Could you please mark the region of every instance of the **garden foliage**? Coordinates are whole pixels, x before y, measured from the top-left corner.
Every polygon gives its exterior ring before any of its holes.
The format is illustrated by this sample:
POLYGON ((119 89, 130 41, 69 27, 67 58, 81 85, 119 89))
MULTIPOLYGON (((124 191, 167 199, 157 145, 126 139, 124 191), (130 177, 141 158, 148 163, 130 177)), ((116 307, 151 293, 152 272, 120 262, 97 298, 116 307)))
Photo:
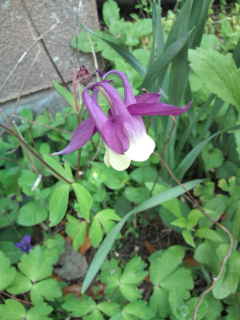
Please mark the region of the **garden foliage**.
MULTIPOLYGON (((161 93, 161 99, 167 103, 180 106, 192 101, 190 110, 178 117, 154 117, 145 119, 148 131, 156 143, 156 150, 146 162, 134 162, 127 171, 116 171, 103 163, 103 147, 97 134, 79 151, 60 157, 51 154, 65 147, 78 123, 87 117, 79 100, 80 112, 76 103, 76 95, 57 82, 52 85, 66 100, 66 108, 53 115, 49 110, 35 116, 30 110, 23 110, 18 114, 16 124, 10 126, 0 125, 3 129, 0 145, 0 312, 2 320, 59 320, 68 319, 99 320, 105 319, 118 320, 158 319, 185 320, 237 320, 239 315, 240 254, 238 250, 240 233, 239 189, 240 185, 240 87, 240 46, 239 33, 240 23, 237 17, 240 5, 236 3, 231 10, 218 12, 211 10, 212 0, 182 0, 176 11, 161 17, 161 7, 157 0, 153 1, 151 11, 147 1, 142 1, 137 10, 129 19, 122 18, 118 5, 114 0, 107 0, 103 6, 104 30, 96 32, 84 27, 71 41, 72 49, 84 52, 95 52, 105 59, 107 67, 125 72, 133 86, 136 95, 146 91, 161 93), (168 232, 168 244, 145 236, 156 223, 161 226, 160 233, 168 232), (123 253, 131 237, 140 240, 140 247, 129 250, 126 258, 123 253)), ((107 100, 101 97, 103 108, 107 110, 107 100)), ((121 84, 113 79, 115 85, 121 90, 121 84)), ((78 90, 82 91, 83 85, 78 83, 78 90)))

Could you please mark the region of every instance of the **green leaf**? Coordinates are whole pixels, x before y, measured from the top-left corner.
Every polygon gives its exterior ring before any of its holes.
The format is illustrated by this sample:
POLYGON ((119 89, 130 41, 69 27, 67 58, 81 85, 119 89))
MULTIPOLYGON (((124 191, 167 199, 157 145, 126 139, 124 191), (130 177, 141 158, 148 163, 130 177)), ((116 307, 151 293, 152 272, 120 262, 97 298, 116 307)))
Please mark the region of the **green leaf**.
POLYGON ((52 311, 54 309, 47 304, 42 302, 40 303, 39 303, 30 309, 27 313, 27 315, 26 320, 51 320, 53 319, 48 317, 48 316, 52 311))
MULTIPOLYGON (((55 156, 55 157, 44 154, 43 157, 43 159, 61 175, 66 179, 67 179, 72 182, 72 178, 71 174, 70 177, 68 171, 64 169, 60 162, 59 163, 58 157, 55 156)), ((53 173, 52 170, 51 173, 53 173)))
POLYGON ((202 38, 204 34, 204 29, 206 22, 208 18, 209 7, 210 7, 213 1, 214 0, 208 0, 202 1, 194 0, 193 2, 193 6, 190 18, 190 29, 194 28, 193 36, 192 41, 191 47, 194 48, 199 46, 201 42, 202 38))
POLYGON ((106 284, 106 291, 110 293, 111 295, 113 291, 114 291, 119 287, 119 283, 121 276, 122 273, 120 268, 118 265, 118 261, 117 261, 113 259, 109 261, 107 261, 105 262, 102 267, 100 277, 100 281, 106 284))
POLYGON ((105 259, 112 247, 114 242, 118 235, 121 230, 127 221, 133 216, 138 213, 149 209, 159 205, 167 201, 177 197, 185 193, 186 191, 192 189, 203 180, 194 180, 179 186, 175 187, 168 190, 160 194, 155 196, 144 202, 128 213, 113 229, 107 236, 101 245, 96 254, 89 268, 86 276, 84 280, 82 288, 82 292, 85 292, 89 286, 91 282, 101 267, 105 259))
POLYGON ((94 248, 97 248, 102 240, 104 235, 104 232, 101 226, 100 220, 99 222, 98 219, 94 219, 90 227, 89 231, 89 235, 91 242, 94 248))
POLYGON ((76 250, 78 250, 80 246, 84 243, 87 230, 87 223, 79 220, 72 216, 68 215, 67 218, 68 221, 66 225, 66 229, 65 229, 67 234, 73 241, 73 248, 76 250))
POLYGON ((187 219, 185 217, 181 217, 177 219, 170 223, 173 225, 181 228, 186 228, 187 226, 187 219))
POLYGON ((1 251, 9 258, 11 263, 13 264, 17 262, 20 258, 22 254, 21 250, 20 249, 16 247, 15 243, 8 241, 0 241, 0 251, 1 251))
POLYGON ((226 241, 218 231, 207 228, 199 228, 195 234, 196 236, 201 238, 210 240, 216 242, 224 242, 226 241))
POLYGON ((198 209, 194 209, 190 211, 187 218, 187 228, 188 230, 192 230, 198 223, 201 218, 203 217, 203 213, 199 210, 198 209))
POLYGON ((65 249, 65 239, 59 234, 54 234, 56 235, 52 236, 45 240, 43 244, 49 253, 50 252, 52 257, 54 257, 55 261, 58 261, 58 259, 65 249))
POLYGON ((160 251, 153 254, 150 258, 151 263, 149 271, 150 273, 150 278, 153 283, 155 286, 160 285, 162 286, 162 282, 166 278, 173 272, 175 271, 178 266, 182 263, 183 258, 185 254, 185 250, 184 247, 178 246, 177 245, 171 247, 164 251, 160 251))
POLYGON ((203 264, 209 267, 211 271, 215 272, 216 273, 218 271, 219 267, 219 260, 215 252, 216 252, 216 244, 215 244, 210 241, 206 241, 202 243, 196 248, 194 255, 194 259, 195 259, 202 264, 203 264))
POLYGON ((202 157, 204 162, 205 170, 209 170, 221 167, 224 161, 224 157, 222 152, 220 149, 209 146, 209 147, 204 149, 202 153, 202 157))
MULTIPOLYGON (((71 41, 71 46, 75 49, 77 49, 83 52, 87 53, 91 52, 91 43, 90 41, 88 32, 84 31, 81 31, 78 36, 73 37, 73 38, 71 41)), ((95 52, 99 52, 101 49, 101 45, 99 45, 99 42, 101 42, 101 40, 94 38, 96 37, 91 37, 91 41, 92 41, 95 52)))
POLYGON ((188 32, 190 28, 189 24, 191 16, 191 12, 193 3, 193 0, 186 0, 183 4, 183 5, 179 13, 177 14, 175 23, 173 25, 170 32, 169 33, 167 41, 166 46, 167 47, 173 43, 178 39, 188 32))
POLYGON ((70 187, 70 185, 62 182, 60 182, 54 187, 53 191, 50 196, 49 203, 49 215, 50 225, 48 226, 52 227, 56 225, 61 222, 65 215, 67 210, 69 197, 70 187))
POLYGON ((234 251, 228 262, 227 269, 225 272, 224 276, 218 281, 213 289, 213 294, 216 299, 223 299, 232 294, 236 293, 240 279, 239 273, 240 265, 240 254, 238 251, 234 251))
POLYGON ((38 304, 37 303, 42 301, 43 298, 49 301, 53 301, 56 299, 61 297, 63 295, 62 294, 59 283, 57 280, 53 279, 45 279, 33 285, 31 292, 31 299, 34 304, 38 304))
MULTIPOLYGON (((218 195, 214 195, 216 196, 212 199, 205 202, 204 208, 209 216, 215 221, 217 221, 223 214, 227 207, 229 202, 229 198, 227 196, 220 194, 218 195)), ((205 221, 204 226, 208 225, 209 226, 213 224, 206 218, 205 221)))
POLYGON ((188 299, 190 295, 189 290, 193 289, 194 284, 193 281, 190 269, 183 268, 179 268, 164 281, 163 280, 162 284, 164 288, 169 290, 169 301, 172 312, 177 318, 177 319, 181 320, 184 313, 184 310, 182 310, 184 305, 184 300, 188 299), (180 311, 182 314, 179 316, 180 311))
POLYGON ((53 83, 53 86, 58 93, 63 97, 64 97, 67 102, 70 106, 75 107, 75 103, 74 98, 72 94, 68 89, 63 86, 57 81, 53 80, 52 85, 53 83))
POLYGON ((158 2, 159 1, 153 1, 152 8, 152 22, 153 38, 153 42, 151 50, 151 54, 150 58, 149 63, 158 57, 159 57, 164 47, 164 33, 163 28, 161 22, 161 7, 158 2))
POLYGON ((32 285, 31 281, 25 276, 22 273, 18 272, 17 271, 14 281, 7 289, 8 292, 15 295, 21 294, 27 292, 31 290, 32 285))
POLYGON ((190 58, 191 66, 193 70, 201 80, 204 83, 206 83, 209 91, 215 94, 224 101, 230 104, 235 105, 239 110, 240 106, 240 93, 238 85, 239 78, 240 74, 240 70, 236 67, 235 63, 231 54, 224 55, 215 50, 198 48, 197 50, 190 50, 190 58))
POLYGON ((42 203, 36 201, 32 201, 30 202, 29 202, 20 209, 17 221, 18 224, 24 226, 31 226, 36 225, 44 221, 48 218, 48 213, 46 209, 43 205, 42 203))
POLYGON ((94 218, 89 231, 89 236, 93 247, 98 247, 99 243, 102 241, 104 234, 108 232, 113 228, 116 223, 115 221, 119 221, 120 217, 116 214, 114 210, 110 209, 104 209, 97 213, 94 218))
POLYGON ((140 257, 133 257, 127 264, 124 269, 124 271, 120 279, 120 290, 122 294, 127 300, 131 301, 135 301, 141 298, 141 293, 138 288, 138 285, 143 281, 147 274, 147 272, 143 269, 145 268, 145 264, 141 259, 140 257))
POLYGON ((158 174, 156 169, 155 168, 150 166, 148 166, 144 167, 138 168, 132 171, 130 175, 131 179, 139 183, 140 184, 142 184, 146 182, 154 182, 156 179, 158 174))
POLYGON ((3 290, 7 288, 14 280, 16 276, 16 269, 13 267, 11 267, 10 261, 6 255, 2 252, 0 250, 0 290, 3 290))
POLYGON ((118 190, 124 187, 129 179, 127 173, 124 171, 117 171, 112 168, 109 168, 105 166, 105 167, 103 170, 103 175, 102 180, 103 178, 103 183, 109 188, 113 190, 118 190))
POLYGON ((106 25, 110 27, 113 24, 120 19, 119 8, 117 2, 116 2, 113 0, 109 0, 105 2, 103 6, 103 18, 106 25))
POLYGON ((187 244, 188 244, 193 247, 195 247, 195 244, 194 239, 191 232, 188 230, 183 230, 182 233, 182 235, 187 244))
POLYGON ((120 305, 116 303, 112 302, 105 302, 105 301, 101 303, 97 306, 100 311, 109 316, 112 316, 116 314, 120 311, 120 305))
POLYGON ((28 254, 24 254, 22 255, 20 263, 18 265, 19 269, 31 280, 34 282, 39 281, 48 277, 52 274, 53 264, 56 263, 56 256, 53 256, 51 251, 43 248, 39 246, 35 246, 28 254))
POLYGON ((92 207, 93 201, 91 194, 89 193, 87 189, 78 183, 73 183, 72 186, 76 196, 78 202, 80 213, 79 211, 79 216, 87 220, 89 220, 90 216, 90 211, 92 207))
POLYGON ((170 307, 168 299, 168 292, 167 290, 157 286, 154 286, 153 293, 151 297, 150 298, 150 305, 153 311, 155 311, 157 314, 158 315, 165 319, 170 313, 170 307))
POLYGON ((76 296, 71 295, 67 295, 65 298, 65 303, 64 301, 63 307, 66 311, 70 312, 73 317, 81 317, 93 312, 96 307, 96 304, 91 297, 87 296, 82 296, 81 298, 77 298, 76 296))
POLYGON ((32 188, 38 176, 37 174, 32 172, 33 171, 27 170, 23 170, 22 169, 21 174, 18 180, 18 183, 22 190, 26 195, 32 195, 33 193, 32 188))
POLYGON ((132 202, 137 204, 147 200, 149 198, 150 192, 144 187, 126 187, 126 189, 124 191, 124 195, 128 201, 132 202))
POLYGON ((188 33, 183 36, 168 46, 157 60, 152 62, 149 66, 141 87, 145 88, 152 91, 154 90, 155 91, 159 90, 164 78, 166 74, 167 69, 169 65, 172 61, 178 54, 183 48, 186 44, 190 37, 191 33, 188 33), (160 75, 161 72, 161 77, 160 75))
MULTIPOLYGON (((137 319, 148 320, 152 319, 154 317, 154 313, 148 305, 143 301, 136 301, 138 302, 134 302, 130 303, 124 307, 122 312, 123 316, 123 319, 129 319, 127 315, 131 315, 137 318, 137 319)), ((131 319, 133 319, 132 317, 131 319)))
POLYGON ((238 304, 234 304, 236 305, 230 306, 228 307, 227 311, 228 315, 223 319, 225 320, 233 320, 237 319, 239 315, 239 311, 238 304))
POLYGON ((147 274, 147 273, 144 269, 146 265, 145 264, 143 260, 140 257, 136 256, 137 257, 133 257, 126 265, 124 269, 124 271, 121 278, 121 283, 125 283, 138 285, 139 284, 143 281, 147 274))
POLYGON ((7 299, 6 301, 5 299, 5 304, 1 304, 0 307, 1 320, 20 320, 24 319, 26 313, 23 305, 17 301, 12 299, 7 299))
POLYGON ((233 130, 238 130, 240 127, 240 126, 234 126, 234 127, 223 129, 225 130, 221 130, 215 133, 209 137, 202 141, 193 148, 185 157, 180 163, 175 170, 175 175, 180 179, 182 179, 187 171, 192 165, 203 149, 207 144, 209 142, 215 137, 225 132, 227 132, 233 130))
POLYGON ((177 270, 170 274, 164 279, 160 282, 160 285, 164 288, 170 291, 175 291, 188 290, 192 289, 194 284, 193 281, 191 271, 190 269, 186 269, 186 268, 181 267, 177 269, 177 270))
POLYGON ((84 28, 89 32, 105 42, 121 56, 127 63, 131 66, 141 75, 145 74, 145 70, 133 54, 129 51, 127 47, 116 38, 108 34, 101 32, 95 32, 85 26, 84 28))

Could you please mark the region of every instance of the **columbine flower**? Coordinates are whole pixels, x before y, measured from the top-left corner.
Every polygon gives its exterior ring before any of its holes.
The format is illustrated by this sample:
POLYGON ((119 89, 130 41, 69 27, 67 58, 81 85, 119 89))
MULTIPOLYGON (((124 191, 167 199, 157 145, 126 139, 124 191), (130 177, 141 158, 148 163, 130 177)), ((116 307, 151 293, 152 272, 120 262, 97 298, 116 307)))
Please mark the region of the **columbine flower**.
POLYGON ((28 253, 32 248, 31 241, 31 237, 30 235, 26 235, 20 240, 22 241, 20 241, 15 244, 17 248, 18 248, 22 251, 26 253, 28 253))
POLYGON ((87 86, 83 91, 82 95, 83 101, 88 110, 90 117, 81 123, 75 131, 68 146, 59 152, 53 154, 56 155, 61 155, 70 153, 80 148, 98 131, 103 139, 106 149, 104 159, 106 165, 120 171, 128 168, 130 164, 131 160, 138 161, 146 161, 155 149, 155 143, 152 138, 148 135, 143 121, 142 116, 148 115, 153 116, 157 115, 166 116, 171 115, 175 116, 187 111, 191 104, 181 108, 160 102, 160 95, 157 93, 145 93, 135 97, 131 86, 125 74, 116 70, 112 70, 104 75, 102 81, 87 86), (119 76, 123 83, 124 91, 124 99, 121 98, 117 90, 105 79, 111 74, 115 74, 119 76), (108 100, 110 105, 110 109, 108 115, 103 112, 97 101, 98 94, 100 89, 104 93, 108 100), (92 94, 88 93, 92 89, 92 94))

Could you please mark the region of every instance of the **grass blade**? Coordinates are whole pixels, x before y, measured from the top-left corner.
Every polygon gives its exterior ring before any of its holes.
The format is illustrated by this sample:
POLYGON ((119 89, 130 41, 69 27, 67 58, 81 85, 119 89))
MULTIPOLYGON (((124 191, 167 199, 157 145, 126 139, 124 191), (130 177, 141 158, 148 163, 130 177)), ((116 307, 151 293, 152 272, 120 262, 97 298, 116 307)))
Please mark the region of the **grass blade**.
POLYGON ((161 5, 158 0, 154 0, 156 1, 153 1, 152 10, 152 20, 153 38, 153 42, 150 61, 151 62, 161 55, 162 50, 163 52, 164 44, 164 34, 161 22, 161 5))
POLYGON ((201 142, 194 148, 193 148, 191 152, 189 152, 176 169, 175 172, 175 174, 178 178, 180 180, 182 179, 187 171, 192 165, 203 149, 207 144, 209 142, 215 137, 225 132, 232 131, 234 131, 240 129, 240 125, 239 125, 219 131, 207 138, 201 142))
POLYGON ((166 44, 166 48, 167 48, 178 39, 182 37, 185 34, 190 31, 189 23, 191 15, 192 6, 193 4, 193 0, 186 0, 183 6, 177 16, 174 25, 173 25, 168 37, 166 44))
POLYGON ((117 39, 110 35, 104 32, 96 32, 85 26, 83 26, 84 29, 96 37, 104 41, 112 48, 130 65, 141 75, 144 75, 146 71, 145 70, 145 69, 136 58, 128 49, 128 48, 117 39))
POLYGON ((168 47, 159 59, 154 62, 150 65, 143 81, 142 86, 143 87, 151 91, 154 89, 152 87, 154 83, 155 85, 154 91, 155 90, 159 90, 164 78, 166 74, 166 71, 168 67, 171 62, 182 49, 185 45, 189 38, 191 34, 191 32, 189 32, 179 39, 177 40, 168 47))
POLYGON ((191 48, 195 48, 199 46, 201 42, 203 33, 206 22, 208 18, 208 12, 209 8, 213 1, 214 0, 203 0, 205 1, 194 0, 190 19, 190 29, 197 25, 197 27, 194 32, 192 39, 191 48))
POLYGON ((99 248, 89 268, 86 276, 83 282, 82 289, 82 293, 86 292, 91 283, 96 275, 100 269, 104 261, 111 249, 119 233, 125 224, 130 218, 136 214, 152 208, 161 204, 167 201, 175 198, 183 194, 187 191, 193 188, 203 180, 195 180, 182 184, 184 185, 177 186, 168 190, 145 201, 134 209, 127 213, 125 217, 117 224, 107 236, 99 248))

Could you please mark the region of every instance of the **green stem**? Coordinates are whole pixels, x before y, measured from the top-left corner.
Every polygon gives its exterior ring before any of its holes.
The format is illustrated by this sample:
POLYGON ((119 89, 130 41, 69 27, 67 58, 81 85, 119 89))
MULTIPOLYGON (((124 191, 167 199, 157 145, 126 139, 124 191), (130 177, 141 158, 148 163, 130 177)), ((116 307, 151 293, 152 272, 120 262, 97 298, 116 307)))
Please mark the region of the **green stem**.
POLYGON ((40 154, 36 151, 29 145, 28 145, 22 137, 15 131, 2 124, 0 124, 1 129, 2 128, 10 134, 16 137, 21 145, 23 146, 37 159, 46 167, 52 172, 57 179, 62 180, 67 183, 71 185, 75 181, 71 181, 66 178, 63 176, 58 172, 42 158, 40 154))

